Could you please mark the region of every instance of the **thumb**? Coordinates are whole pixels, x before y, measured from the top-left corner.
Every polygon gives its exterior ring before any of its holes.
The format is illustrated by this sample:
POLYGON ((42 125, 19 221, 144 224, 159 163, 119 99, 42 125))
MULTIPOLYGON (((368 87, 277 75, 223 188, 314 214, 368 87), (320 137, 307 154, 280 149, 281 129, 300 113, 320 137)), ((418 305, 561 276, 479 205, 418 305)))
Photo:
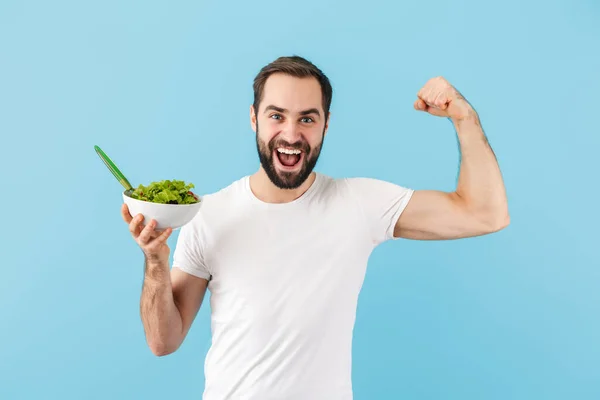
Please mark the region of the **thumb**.
POLYGON ((419 111, 423 111, 435 116, 441 117, 445 117, 447 116, 447 112, 445 109, 441 109, 436 107, 429 106, 421 99, 417 99, 414 104, 414 108, 419 111))
POLYGON ((437 107, 428 107, 426 111, 432 115, 440 117, 447 117, 448 115, 446 111, 437 107))
POLYGON ((426 103, 422 100, 421 99, 417 99, 414 103, 414 108, 419 111, 427 111, 427 107, 426 103))

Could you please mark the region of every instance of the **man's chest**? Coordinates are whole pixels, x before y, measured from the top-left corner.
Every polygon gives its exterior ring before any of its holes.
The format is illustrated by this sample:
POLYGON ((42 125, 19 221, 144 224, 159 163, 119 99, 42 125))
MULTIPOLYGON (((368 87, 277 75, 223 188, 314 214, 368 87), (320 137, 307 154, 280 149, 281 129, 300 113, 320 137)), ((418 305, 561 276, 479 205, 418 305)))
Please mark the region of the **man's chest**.
POLYGON ((280 318, 320 318, 327 313, 326 307, 330 306, 332 314, 338 307, 339 302, 352 303, 356 298, 363 282, 367 260, 372 249, 363 225, 358 218, 349 219, 343 212, 332 212, 327 214, 294 216, 278 215, 262 215, 238 221, 214 234, 204 250, 206 263, 212 272, 211 293, 222 304, 229 304, 229 308, 238 309, 240 315, 254 320, 280 318))

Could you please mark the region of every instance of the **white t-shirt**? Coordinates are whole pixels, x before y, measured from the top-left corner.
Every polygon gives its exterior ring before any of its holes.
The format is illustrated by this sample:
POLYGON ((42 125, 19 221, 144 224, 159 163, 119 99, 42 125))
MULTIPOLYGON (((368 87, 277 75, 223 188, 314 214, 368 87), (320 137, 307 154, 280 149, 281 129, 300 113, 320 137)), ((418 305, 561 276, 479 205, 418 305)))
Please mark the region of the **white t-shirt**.
POLYGON ((245 177, 217 192, 204 196, 202 208, 193 221, 181 228, 173 256, 173 266, 198 277, 209 279, 212 343, 205 362, 205 400, 243 399, 250 400, 352 400, 351 365, 352 338, 357 302, 365 274, 368 259, 376 245, 393 238, 394 225, 413 194, 413 190, 380 180, 365 178, 336 179, 317 173, 315 181, 301 197, 292 202, 281 204, 264 203, 255 197, 249 186, 249 177, 245 177))

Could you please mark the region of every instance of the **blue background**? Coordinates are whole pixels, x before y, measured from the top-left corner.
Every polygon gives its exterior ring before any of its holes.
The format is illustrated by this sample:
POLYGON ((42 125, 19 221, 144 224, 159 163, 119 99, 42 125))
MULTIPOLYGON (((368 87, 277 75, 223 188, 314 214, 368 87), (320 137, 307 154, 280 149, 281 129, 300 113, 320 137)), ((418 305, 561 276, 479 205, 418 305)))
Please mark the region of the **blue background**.
POLYGON ((448 121, 413 111, 414 96, 427 79, 441 74, 462 91, 478 110, 501 165, 508 191, 512 223, 506 230, 490 236, 450 242, 389 242, 374 252, 361 296, 355 332, 353 377, 356 399, 600 399, 600 263, 598 255, 598 116, 600 93, 600 6, 597 2, 568 0, 519 2, 443 1, 414 2, 379 0, 357 3, 317 0, 294 2, 4 1, 0 5, 0 89, 2 265, 0 288, 0 399, 127 399, 200 398, 203 388, 203 361, 210 342, 208 298, 183 346, 175 354, 157 359, 146 346, 139 314, 143 259, 119 215, 121 188, 92 150, 97 143, 113 158, 134 184, 169 178, 193 181, 201 193, 213 192, 257 168, 258 161, 248 115, 252 98, 251 81, 261 67, 281 55, 299 54, 312 60, 329 75, 335 88, 331 126, 317 170, 335 176, 372 176, 418 189, 455 189, 459 154, 454 132, 448 121))

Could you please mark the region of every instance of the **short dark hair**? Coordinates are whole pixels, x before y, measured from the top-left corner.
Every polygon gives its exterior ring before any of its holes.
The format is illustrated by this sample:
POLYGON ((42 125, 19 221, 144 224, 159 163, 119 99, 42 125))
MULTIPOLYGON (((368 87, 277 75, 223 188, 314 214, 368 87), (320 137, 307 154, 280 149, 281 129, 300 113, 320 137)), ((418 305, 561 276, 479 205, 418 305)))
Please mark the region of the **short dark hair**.
POLYGON ((325 119, 327 119, 331 105, 333 92, 331 84, 327 76, 317 67, 312 63, 306 59, 297 55, 280 57, 262 68, 255 78, 253 83, 254 99, 254 104, 255 113, 258 113, 258 108, 263 96, 264 86, 269 76, 275 73, 281 73, 300 78, 313 77, 317 79, 321 87, 323 108, 325 113, 325 119))

